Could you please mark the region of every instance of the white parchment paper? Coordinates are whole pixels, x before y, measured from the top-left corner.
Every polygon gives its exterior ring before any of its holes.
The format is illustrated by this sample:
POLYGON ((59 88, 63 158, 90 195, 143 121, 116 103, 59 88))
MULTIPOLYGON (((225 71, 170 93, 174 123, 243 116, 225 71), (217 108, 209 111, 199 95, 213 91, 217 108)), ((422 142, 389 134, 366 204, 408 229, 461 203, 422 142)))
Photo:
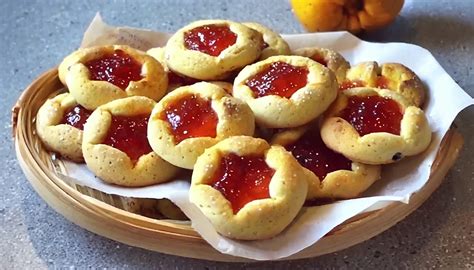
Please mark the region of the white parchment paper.
MULTIPOLYGON (((365 193, 363 198, 342 201, 322 206, 303 208, 293 223, 281 234, 271 239, 262 241, 235 241, 219 235, 199 210, 188 201, 189 179, 177 180, 169 183, 140 188, 125 188, 104 183, 97 178, 83 165, 65 161, 66 177, 75 182, 104 192, 128 197, 147 198, 169 198, 191 219, 193 228, 213 247, 223 253, 258 260, 269 260, 282 258, 292 255, 313 244, 342 222, 368 209, 372 210, 384 207, 388 202, 397 201, 408 203, 411 195, 425 185, 429 178, 430 170, 442 139, 456 116, 461 110, 474 103, 473 99, 460 88, 427 50, 415 45, 400 43, 372 43, 363 41, 346 32, 334 32, 294 35, 283 35, 293 49, 310 46, 326 47, 339 51, 352 65, 362 61, 399 62, 409 67, 417 73, 429 89, 428 100, 425 111, 433 132, 433 138, 429 147, 423 154, 405 159, 401 162, 393 165, 384 166, 381 180, 377 182, 365 193)), ((113 27, 105 24, 98 14, 85 33, 81 47, 110 44, 126 44, 142 50, 146 50, 153 47, 164 46, 170 35, 153 31, 121 27, 113 27)))

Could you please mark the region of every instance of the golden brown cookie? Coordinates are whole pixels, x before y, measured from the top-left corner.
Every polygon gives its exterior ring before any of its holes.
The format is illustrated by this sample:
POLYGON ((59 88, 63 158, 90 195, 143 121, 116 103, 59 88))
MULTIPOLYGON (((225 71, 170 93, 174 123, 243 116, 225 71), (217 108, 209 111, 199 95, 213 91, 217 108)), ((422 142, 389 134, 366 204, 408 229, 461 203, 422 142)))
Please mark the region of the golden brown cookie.
POLYGON ((146 52, 148 54, 157 60, 163 67, 168 77, 168 87, 167 92, 173 91, 175 89, 181 86, 194 84, 195 83, 200 81, 202 81, 197 79, 177 74, 169 69, 166 64, 165 55, 165 48, 163 47, 158 47, 150 49, 146 52))
POLYGON ((151 99, 139 96, 135 96, 113 101, 98 107, 90 116, 84 128, 84 132, 82 149, 87 166, 92 172, 106 182, 118 185, 132 187, 145 186, 170 181, 179 169, 160 158, 151 148, 147 139, 147 125, 150 114, 156 103, 151 99))
POLYGON ((122 197, 121 199, 123 208, 125 211, 136 214, 155 219, 160 219, 185 220, 189 220, 186 216, 180 209, 180 208, 168 199, 152 199, 144 198, 122 197))
POLYGON ((263 60, 271 56, 280 55, 290 55, 291 52, 289 46, 285 40, 277 33, 273 31, 267 27, 257 23, 253 22, 245 22, 244 25, 258 32, 263 36, 263 40, 262 51, 259 60, 263 60))
POLYGON ((270 143, 284 146, 287 151, 291 152, 297 160, 305 169, 307 174, 308 188, 307 200, 324 199, 348 199, 357 197, 374 183, 380 176, 381 167, 374 165, 368 165, 357 162, 353 162, 342 155, 333 151, 326 146, 320 137, 319 130, 314 126, 305 126, 291 129, 276 133, 270 143))
POLYGON ((168 72, 169 70, 167 66, 166 67, 165 52, 165 48, 163 47, 155 47, 146 51, 147 54, 151 56, 161 64, 164 69, 165 72, 168 72))
POLYGON ((84 108, 76 102, 73 96, 69 93, 64 93, 58 95, 53 98, 47 100, 40 108, 36 117, 36 130, 38 135, 46 147, 50 150, 58 153, 62 156, 77 162, 81 162, 84 160, 82 152, 82 148, 83 126, 89 116, 92 112, 84 108))
POLYGON ((210 81, 208 82, 216 85, 224 89, 228 94, 232 95, 233 91, 233 85, 231 83, 223 81, 210 81))
POLYGON ((359 87, 343 91, 325 114, 321 129, 321 135, 323 140, 328 147, 354 161, 369 164, 386 164, 398 161, 404 157, 419 154, 427 148, 431 140, 431 130, 424 112, 417 107, 411 105, 400 95, 393 91, 383 89, 359 87))
POLYGON ((333 72, 315 61, 305 57, 297 56, 274 56, 267 59, 245 67, 238 75, 234 82, 233 96, 246 102, 254 112, 257 124, 270 128, 284 128, 300 126, 310 122, 326 110, 336 97, 337 93, 337 83, 333 72))
POLYGON ((86 108, 92 110, 103 104, 113 100, 130 96, 145 96, 157 101, 165 94, 168 84, 168 80, 164 70, 160 63, 150 56, 145 53, 124 45, 107 45, 88 48, 80 49, 72 53, 63 60, 58 69, 60 81, 67 86, 77 102, 86 108))
POLYGON ((135 198, 123 197, 122 201, 125 201, 124 210, 144 216, 156 219, 161 219, 184 220, 189 220, 183 212, 173 202, 168 199, 157 199, 139 198, 135 198))
POLYGON ((337 52, 330 49, 325 48, 313 47, 307 47, 305 48, 296 49, 293 54, 301 56, 308 57, 314 60, 330 69, 336 76, 338 83, 342 83, 345 79, 347 70, 350 68, 350 64, 342 55, 337 52))
POLYGON ((307 191, 307 183, 305 179, 305 172, 292 155, 280 146, 270 146, 265 140, 244 136, 235 136, 222 141, 204 152, 198 159, 193 172, 191 186, 189 194, 191 203, 195 204, 210 221, 219 233, 230 238, 245 240, 254 240, 271 238, 285 229, 297 215, 305 200, 307 191))
POLYGON ((225 78, 231 73, 255 61, 260 55, 262 49, 263 41, 262 36, 257 32, 239 23, 226 20, 205 20, 194 22, 178 30, 168 41, 165 48, 165 57, 167 65, 174 72, 193 78, 204 80, 220 80, 225 78))
POLYGON ((404 65, 397 63, 385 63, 380 66, 375 62, 363 62, 349 69, 345 79, 340 86, 341 90, 364 86, 392 90, 403 96, 410 104, 415 106, 420 107, 424 104, 426 93, 425 87, 419 77, 414 72, 404 65))
POLYGON ((152 112, 148 129, 148 138, 152 147, 162 158, 179 167, 192 169, 197 158, 207 148, 228 137, 238 135, 252 135, 254 131, 254 117, 249 107, 241 101, 231 96, 222 88, 214 84, 203 82, 192 85, 180 87, 167 95, 156 105, 152 112))

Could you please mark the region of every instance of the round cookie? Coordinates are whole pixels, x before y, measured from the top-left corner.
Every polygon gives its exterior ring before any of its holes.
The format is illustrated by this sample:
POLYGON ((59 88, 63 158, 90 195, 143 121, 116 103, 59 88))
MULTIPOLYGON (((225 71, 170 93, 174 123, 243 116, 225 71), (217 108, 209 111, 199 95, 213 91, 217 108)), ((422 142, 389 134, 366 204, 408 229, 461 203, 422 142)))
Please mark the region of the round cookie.
POLYGON ((176 74, 167 67, 165 57, 165 48, 163 47, 157 47, 155 48, 149 49, 146 53, 148 54, 157 60, 163 67, 165 71, 168 76, 168 87, 167 92, 173 91, 175 89, 181 86, 186 85, 190 85, 200 81, 200 80, 185 76, 176 74))
POLYGON ((265 140, 244 136, 235 136, 222 141, 204 152, 197 160, 193 173, 189 195, 190 202, 196 205, 210 221, 219 233, 230 238, 244 240, 254 240, 271 238, 285 229, 297 215, 305 200, 307 192, 307 183, 305 179, 305 172, 292 155, 280 146, 270 146, 265 140))
POLYGON ((255 126, 254 117, 249 107, 243 102, 231 96, 222 88, 217 85, 205 82, 201 82, 188 86, 181 87, 166 95, 155 107, 151 115, 148 130, 148 137, 152 147, 162 158, 179 167, 192 169, 197 158, 207 148, 228 137, 238 135, 253 135, 255 126))
POLYGON ((363 164, 358 162, 354 162, 346 158, 342 155, 331 150, 324 144, 316 127, 309 125, 301 127, 285 130, 274 135, 270 143, 281 145, 289 151, 306 170, 306 178, 308 182, 308 189, 307 200, 324 199, 348 199, 357 197, 371 186, 374 182, 380 178, 381 166, 363 164))
POLYGON ((263 41, 262 50, 259 60, 263 60, 271 56, 280 55, 290 55, 291 52, 289 46, 285 40, 277 33, 266 27, 260 24, 253 22, 247 22, 242 24, 260 33, 263 37, 263 41))
POLYGON ((87 166, 93 173, 106 182, 122 186, 135 187, 151 185, 169 181, 177 173, 179 169, 160 158, 149 145, 146 135, 148 119, 151 112, 156 103, 151 99, 139 96, 134 96, 110 102, 99 107, 92 113, 84 127, 84 132, 82 149, 87 166))
POLYGON ((383 89, 359 87, 343 91, 325 114, 321 128, 321 137, 328 147, 354 161, 369 164, 386 164, 398 161, 404 157, 419 154, 427 148, 431 140, 431 130, 424 112, 417 107, 411 105, 400 95, 393 91, 383 89))
POLYGON ((59 77, 62 83, 66 85, 71 93, 79 103, 86 108, 91 110, 110 101, 131 96, 145 96, 157 101, 165 94, 168 83, 168 79, 163 68, 160 63, 150 56, 145 53, 124 45, 107 45, 80 49, 67 56, 58 67, 59 77))
POLYGON ((239 69, 255 61, 260 55, 262 49, 263 41, 262 36, 257 32, 239 23, 226 20, 203 20, 194 22, 178 30, 168 41, 165 48, 165 57, 167 65, 172 71, 193 78, 204 80, 219 80, 224 79, 234 71, 239 69))
POLYGON ((392 90, 403 96, 410 104, 415 106, 420 107, 424 104, 426 96, 426 89, 421 80, 414 72, 404 65, 397 63, 385 63, 379 66, 376 62, 364 62, 358 64, 347 71, 345 80, 340 84, 340 89, 343 90, 351 88, 364 86, 392 90))
POLYGON ((231 83, 223 81, 209 81, 209 83, 214 84, 220 87, 226 91, 229 95, 232 95, 233 91, 233 85, 231 83))
POLYGON ((83 162, 82 145, 83 131, 83 126, 89 116, 92 112, 84 108, 78 104, 70 93, 62 93, 46 101, 40 108, 36 117, 36 131, 41 140, 49 150, 59 153, 60 155, 76 162, 83 162))
POLYGON ((342 55, 335 51, 326 48, 312 47, 303 48, 297 49, 292 54, 310 58, 325 66, 335 73, 338 84, 345 80, 347 70, 350 68, 350 64, 342 55))
POLYGON ((234 82, 233 96, 246 102, 254 112, 257 124, 269 128, 286 128, 300 126, 310 122, 324 112, 337 96, 337 83, 333 72, 315 61, 305 57, 297 56, 274 56, 267 59, 245 67, 238 75, 234 82))

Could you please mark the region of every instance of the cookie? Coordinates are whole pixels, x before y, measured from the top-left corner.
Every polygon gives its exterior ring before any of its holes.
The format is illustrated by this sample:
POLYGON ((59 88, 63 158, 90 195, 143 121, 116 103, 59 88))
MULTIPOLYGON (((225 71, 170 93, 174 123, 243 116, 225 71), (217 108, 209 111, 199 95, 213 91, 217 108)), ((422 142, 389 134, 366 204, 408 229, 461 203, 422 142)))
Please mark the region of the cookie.
POLYGON ((423 106, 426 98, 426 89, 420 78, 411 70, 407 67, 398 63, 385 63, 379 66, 376 62, 363 62, 349 69, 346 75, 346 79, 341 84, 339 89, 343 90, 361 86, 372 87, 394 91, 403 96, 407 100, 409 104, 419 107, 423 106))
POLYGON ((151 99, 145 97, 135 96, 112 101, 99 107, 92 113, 84 127, 84 132, 82 148, 87 167, 97 176, 106 182, 122 186, 133 187, 146 186, 170 181, 179 169, 159 157, 152 149, 147 139, 147 125, 150 114, 156 103, 151 99))
POLYGON ((82 145, 83 131, 83 127, 89 116, 92 112, 79 105, 70 93, 62 93, 46 101, 40 108, 36 117, 36 130, 38 135, 45 146, 50 150, 59 154, 64 157, 77 162, 83 162, 82 145))
POLYGON ((168 83, 168 79, 164 70, 160 63, 150 56, 145 53, 124 45, 107 45, 88 48, 79 49, 68 56, 63 60, 58 69, 59 77, 62 83, 67 86, 69 90, 76 100, 80 104, 86 108, 92 110, 110 101, 131 96, 145 96, 157 101, 165 94, 168 83))
POLYGON ((326 110, 335 99, 337 95, 337 83, 334 74, 328 69, 315 61, 305 57, 297 56, 274 56, 267 59, 245 67, 238 75, 234 82, 233 96, 246 102, 254 113, 258 125, 269 128, 285 128, 301 126, 313 120, 326 110))
POLYGON ((214 146, 208 149, 199 157, 193 172, 191 185, 189 194, 190 202, 196 205, 210 221, 218 233, 230 238, 244 240, 254 240, 271 238, 285 229, 298 214, 306 198, 308 184, 304 178, 305 172, 292 155, 280 146, 270 146, 265 140, 244 136, 235 136, 222 141, 214 146))
POLYGON ((288 44, 279 34, 264 26, 260 24, 253 22, 247 22, 242 24, 253 29, 261 34, 263 38, 263 42, 261 54, 258 60, 263 60, 271 56, 280 55, 290 55, 291 52, 288 44))
POLYGON ((301 127, 285 130, 274 135, 270 143, 284 146, 287 151, 291 152, 297 160, 306 170, 306 179, 308 182, 308 189, 307 200, 328 199, 332 200, 337 199, 348 199, 357 197, 371 186, 374 182, 380 178, 381 166, 373 165, 368 165, 357 162, 353 162, 342 155, 333 151, 326 146, 322 140, 316 125, 308 125, 301 127))
POLYGON ((148 138, 153 149, 164 159, 176 166, 188 169, 192 169, 197 158, 207 148, 228 137, 238 135, 253 135, 255 126, 254 117, 249 107, 243 102, 231 96, 222 88, 215 84, 202 82, 187 86, 180 87, 167 95, 155 106, 151 115, 148 131, 148 138))
POLYGON ((431 140, 431 130, 424 112, 416 106, 411 105, 400 95, 393 91, 383 89, 359 87, 343 91, 328 110, 324 117, 321 128, 321 135, 323 140, 328 147, 354 161, 369 164, 386 164, 398 161, 404 157, 418 154, 422 152, 428 147, 431 140))
POLYGON ((314 60, 330 69, 336 76, 338 83, 342 83, 346 77, 346 73, 350 67, 349 63, 342 55, 337 52, 330 49, 325 48, 313 47, 305 47, 307 48, 302 48, 294 50, 292 54, 301 56, 308 57, 314 60))
POLYGON ((205 20, 194 22, 178 30, 168 41, 165 48, 165 57, 168 68, 176 73, 201 80, 222 80, 229 76, 233 71, 238 70, 258 59, 262 50, 263 40, 261 34, 242 24, 226 20, 205 20))
POLYGON ((165 48, 163 47, 158 47, 150 49, 146 52, 148 54, 157 60, 163 67, 168 77, 168 87, 167 92, 169 92, 181 86, 190 85, 200 81, 202 80, 200 80, 182 75, 176 73, 172 71, 167 67, 165 57, 165 48))

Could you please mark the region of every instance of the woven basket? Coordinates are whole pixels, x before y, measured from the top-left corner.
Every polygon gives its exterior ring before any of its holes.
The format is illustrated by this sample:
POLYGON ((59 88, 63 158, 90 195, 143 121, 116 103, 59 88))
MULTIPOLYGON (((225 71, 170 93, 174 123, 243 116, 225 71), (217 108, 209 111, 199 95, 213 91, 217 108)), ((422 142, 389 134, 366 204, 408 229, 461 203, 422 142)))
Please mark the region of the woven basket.
MULTIPOLYGON (((34 122, 37 111, 47 98, 64 88, 58 79, 56 68, 41 75, 23 92, 12 111, 12 122, 16 153, 21 167, 30 183, 39 195, 55 210, 74 223, 88 230, 111 239, 131 245, 168 254, 218 261, 249 261, 245 259, 219 253, 203 240, 191 227, 189 223, 177 220, 151 218, 144 215, 139 207, 129 198, 106 194, 93 189, 76 185, 60 178, 57 173, 63 169, 44 148, 36 134, 34 122)), ((341 250, 366 240, 384 231, 398 222, 421 205, 440 184, 457 157, 463 142, 462 137, 453 127, 443 139, 442 144, 432 168, 430 179, 426 185, 411 198, 410 204, 394 203, 380 210, 358 215, 337 227, 315 244, 285 259, 292 259, 312 257, 341 250)))

